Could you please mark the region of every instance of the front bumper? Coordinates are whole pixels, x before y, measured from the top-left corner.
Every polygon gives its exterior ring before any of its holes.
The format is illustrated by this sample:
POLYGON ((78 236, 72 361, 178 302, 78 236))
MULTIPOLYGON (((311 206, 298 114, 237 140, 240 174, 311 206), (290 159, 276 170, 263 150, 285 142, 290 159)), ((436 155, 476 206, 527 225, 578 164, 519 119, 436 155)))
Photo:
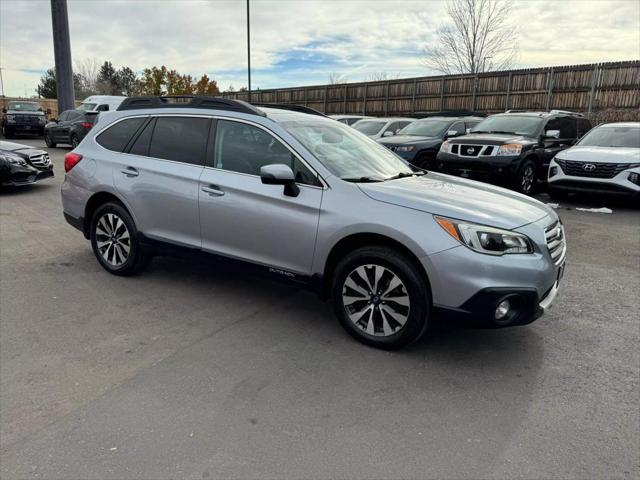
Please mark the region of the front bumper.
POLYGON ((19 123, 5 123, 5 129, 8 133, 13 134, 18 133, 35 134, 42 135, 44 132, 44 124, 34 123, 27 124, 19 123))
POLYGON ((611 178, 599 178, 595 177, 567 175, 556 162, 552 160, 549 167, 549 172, 548 185, 551 190, 582 193, 602 194, 640 198, 640 186, 630 181, 629 176, 630 173, 637 173, 640 177, 640 167, 630 168, 619 173, 611 178))
POLYGON ((11 167, 7 174, 5 179, 2 183, 3 186, 22 186, 32 184, 41 180, 55 176, 52 167, 46 169, 40 170, 29 165, 16 165, 11 167))
POLYGON ((496 256, 481 254, 461 245, 421 259, 430 281, 436 318, 482 327, 500 327, 530 323, 541 316, 553 303, 558 293, 564 271, 564 255, 555 262, 551 257, 546 241, 545 231, 555 222, 548 216, 538 221, 514 230, 528 236, 534 244, 534 253, 529 254, 496 256), (509 299, 513 309, 506 319, 495 320, 496 307, 505 299, 509 299))
POLYGON ((512 182, 519 167, 521 162, 521 158, 512 156, 506 157, 499 156, 475 157, 463 157, 453 154, 439 152, 436 160, 432 166, 432 170, 448 174, 503 186, 509 186, 512 182))

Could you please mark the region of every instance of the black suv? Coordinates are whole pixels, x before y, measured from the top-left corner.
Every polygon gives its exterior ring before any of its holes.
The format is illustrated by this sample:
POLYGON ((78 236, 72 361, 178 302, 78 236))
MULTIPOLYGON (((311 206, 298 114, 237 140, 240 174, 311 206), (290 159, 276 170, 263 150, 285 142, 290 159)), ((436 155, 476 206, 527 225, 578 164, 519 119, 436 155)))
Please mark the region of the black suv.
POLYGON ((58 143, 69 144, 74 148, 78 146, 81 141, 93 126, 97 118, 98 112, 86 112, 83 110, 68 110, 61 113, 58 119, 53 119, 45 125, 44 134, 44 138, 45 142, 48 147, 55 147, 58 143))
POLYGON ((12 101, 8 103, 7 107, 2 109, 1 127, 3 136, 8 139, 13 138, 16 133, 26 133, 43 135, 44 127, 46 122, 43 110, 37 102, 23 101, 12 101))
POLYGON ((413 122, 402 129, 397 135, 376 140, 397 154, 410 163, 421 168, 430 169, 444 140, 463 135, 481 121, 481 117, 430 117, 413 122))
POLYGON ((510 111, 488 117, 474 127, 470 134, 443 143, 432 169, 446 173, 505 186, 525 194, 532 193, 538 181, 546 181, 550 161, 557 153, 571 146, 591 128, 591 123, 580 114, 563 111, 553 110, 549 112, 518 112, 510 111))

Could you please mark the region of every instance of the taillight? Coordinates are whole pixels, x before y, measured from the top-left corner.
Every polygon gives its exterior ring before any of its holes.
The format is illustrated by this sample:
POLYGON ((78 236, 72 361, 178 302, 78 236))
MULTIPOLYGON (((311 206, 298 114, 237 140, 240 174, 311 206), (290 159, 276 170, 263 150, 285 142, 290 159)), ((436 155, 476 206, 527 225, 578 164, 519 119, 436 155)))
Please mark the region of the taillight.
POLYGON ((76 153, 70 152, 65 155, 65 163, 64 161, 65 172, 68 172, 83 158, 82 155, 76 153))
POLYGON ((94 123, 86 122, 82 122, 81 125, 84 128, 88 129, 92 128, 93 124, 94 123))

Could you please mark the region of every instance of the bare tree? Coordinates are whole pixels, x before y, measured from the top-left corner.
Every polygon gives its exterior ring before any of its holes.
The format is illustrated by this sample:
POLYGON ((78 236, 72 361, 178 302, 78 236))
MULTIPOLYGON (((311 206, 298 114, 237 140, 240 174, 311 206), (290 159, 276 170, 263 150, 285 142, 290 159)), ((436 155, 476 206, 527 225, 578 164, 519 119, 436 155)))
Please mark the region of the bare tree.
POLYGON ((336 84, 341 84, 346 83, 347 80, 345 76, 336 72, 330 72, 328 78, 329 84, 335 85, 336 84))
POLYGON ((391 80, 399 78, 398 74, 394 75, 390 74, 387 72, 382 71, 380 72, 374 72, 370 73, 367 77, 367 81, 373 81, 371 82, 380 81, 384 81, 391 80))
POLYGON ((75 73, 80 75, 82 79, 82 87, 84 95, 86 96, 97 93, 97 84, 98 76, 101 64, 94 56, 90 58, 86 58, 75 62, 75 73))
POLYGON ((426 50, 425 66, 446 74, 477 73, 487 71, 509 69, 514 65, 517 53, 517 31, 515 26, 509 22, 512 9, 512 0, 448 0, 447 11, 452 23, 438 31, 439 44, 426 50))

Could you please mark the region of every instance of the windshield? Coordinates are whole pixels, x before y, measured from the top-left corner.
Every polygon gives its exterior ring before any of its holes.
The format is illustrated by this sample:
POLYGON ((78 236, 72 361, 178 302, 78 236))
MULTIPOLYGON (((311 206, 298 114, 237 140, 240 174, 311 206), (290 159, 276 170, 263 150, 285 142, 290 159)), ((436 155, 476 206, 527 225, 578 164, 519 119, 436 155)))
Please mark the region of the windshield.
POLYGON ((408 125, 401 130, 398 135, 420 136, 433 137, 442 137, 449 127, 453 122, 450 120, 437 120, 433 119, 431 120, 424 120, 416 121, 408 125))
POLYGON ((478 124, 472 129, 471 133, 504 133, 529 136, 537 136, 540 128, 543 122, 543 118, 539 117, 529 116, 503 115, 496 115, 485 119, 478 124))
POLYGON ((640 148, 640 127, 632 127, 621 126, 617 127, 600 127, 592 130, 577 143, 581 146, 610 147, 617 147, 640 148))
POLYGON ((414 173, 410 167, 396 155, 383 146, 353 130, 352 128, 331 120, 320 118, 281 122, 282 126, 312 153, 331 173, 343 179, 353 181, 381 181, 402 174, 410 175, 414 173))
POLYGON ((83 103, 75 110, 84 111, 93 111, 95 108, 97 104, 95 103, 83 103))
POLYGON ((353 124, 353 128, 367 135, 374 135, 378 133, 387 123, 386 121, 380 121, 362 120, 353 124))
POLYGON ((34 112, 39 111, 40 107, 39 104, 30 102, 9 102, 8 106, 8 110, 23 111, 34 112))

